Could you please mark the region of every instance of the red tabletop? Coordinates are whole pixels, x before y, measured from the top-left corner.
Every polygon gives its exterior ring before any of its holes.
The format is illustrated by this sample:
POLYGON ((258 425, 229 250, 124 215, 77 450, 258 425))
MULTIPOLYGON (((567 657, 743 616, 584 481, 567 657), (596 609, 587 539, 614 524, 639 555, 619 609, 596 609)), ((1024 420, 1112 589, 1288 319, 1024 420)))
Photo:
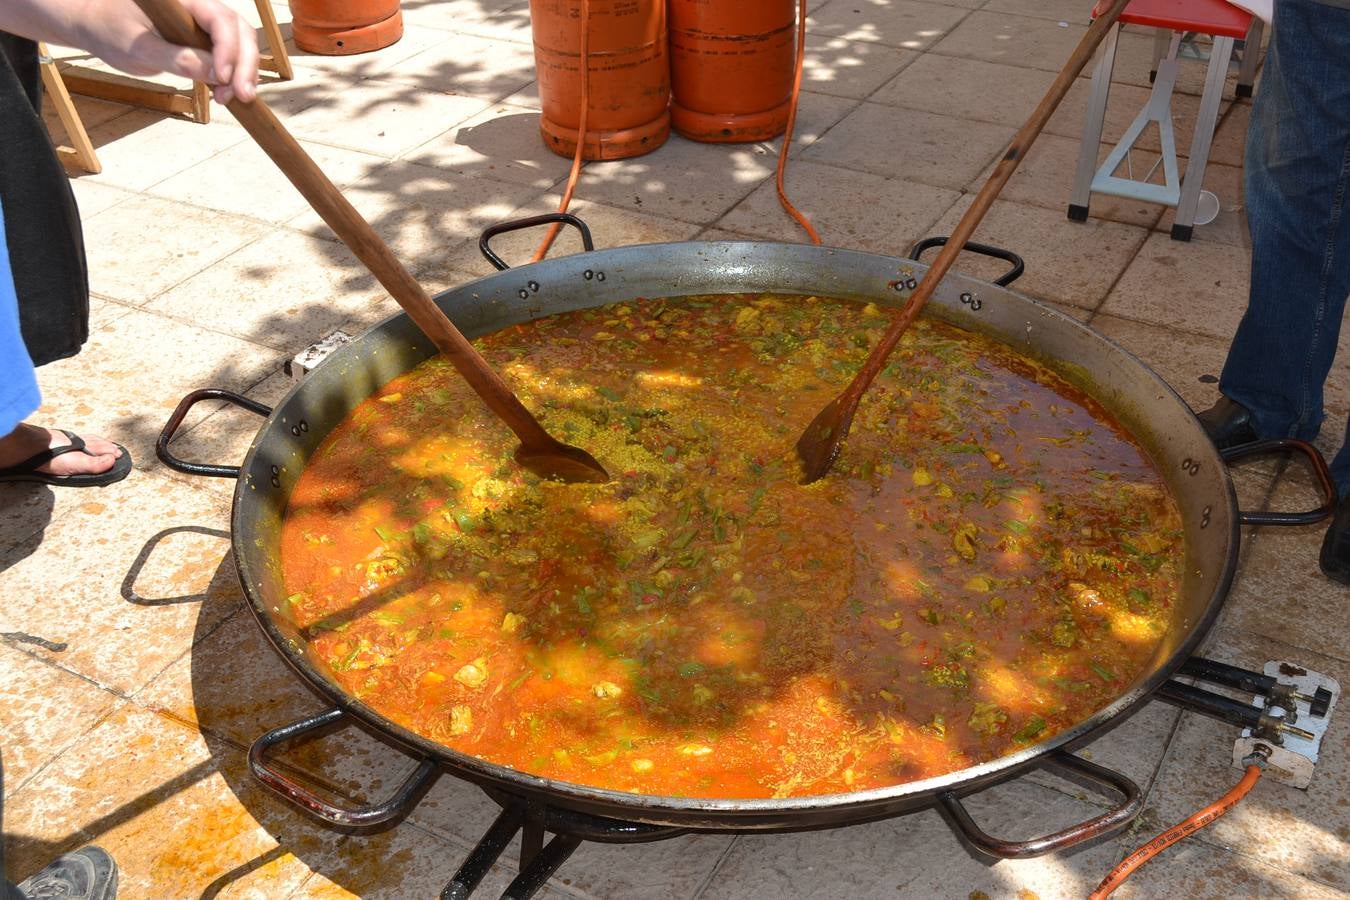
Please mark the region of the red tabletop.
MULTIPOLYGON (((1132 0, 1121 15, 1119 22, 1172 29, 1178 31, 1193 31, 1211 35, 1244 38, 1253 18, 1251 14, 1223 0, 1132 0)), ((1092 13, 1095 18, 1109 7, 1111 0, 1099 0, 1092 13)))

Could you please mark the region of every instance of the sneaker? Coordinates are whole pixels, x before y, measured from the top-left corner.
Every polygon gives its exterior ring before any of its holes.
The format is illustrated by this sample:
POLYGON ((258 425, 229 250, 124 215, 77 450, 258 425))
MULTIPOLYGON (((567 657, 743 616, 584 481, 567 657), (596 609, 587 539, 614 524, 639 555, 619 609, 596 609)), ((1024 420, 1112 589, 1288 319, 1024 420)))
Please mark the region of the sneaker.
POLYGON ((101 848, 89 846, 62 856, 18 886, 18 897, 27 900, 113 900, 117 891, 117 868, 111 856, 101 848))
POLYGON ((1197 418, 1217 449, 1221 450, 1255 441, 1259 438, 1249 412, 1244 406, 1222 395, 1217 403, 1209 409, 1196 414, 1197 418))
POLYGON ((1323 541, 1319 559, 1321 570, 1332 580, 1345 584, 1350 584, 1350 494, 1339 500, 1334 516, 1323 541))

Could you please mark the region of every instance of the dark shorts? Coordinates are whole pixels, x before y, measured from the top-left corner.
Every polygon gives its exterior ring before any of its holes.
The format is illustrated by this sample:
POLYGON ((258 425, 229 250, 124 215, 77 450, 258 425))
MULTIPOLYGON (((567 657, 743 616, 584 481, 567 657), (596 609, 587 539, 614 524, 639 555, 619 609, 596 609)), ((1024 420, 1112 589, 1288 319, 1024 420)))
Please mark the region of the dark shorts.
POLYGON ((5 211, 4 230, 18 301, 23 339, 34 364, 39 365, 76 354, 88 337, 88 281, 79 216, 67 176, 56 155, 40 115, 41 85, 36 43, 0 32, 0 201, 5 211))

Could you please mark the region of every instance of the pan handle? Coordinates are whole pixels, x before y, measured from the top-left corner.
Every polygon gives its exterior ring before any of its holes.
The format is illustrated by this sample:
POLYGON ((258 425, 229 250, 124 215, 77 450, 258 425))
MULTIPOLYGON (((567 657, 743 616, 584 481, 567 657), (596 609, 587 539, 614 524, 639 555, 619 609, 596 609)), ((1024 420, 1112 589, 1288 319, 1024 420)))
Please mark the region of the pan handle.
POLYGON ((161 432, 156 443, 156 456, 171 469, 191 475, 238 479, 241 469, 237 466, 196 463, 182 460, 172 454, 168 447, 191 407, 205 400, 222 400, 265 417, 269 416, 272 411, 270 407, 231 391, 220 389, 202 389, 191 392, 182 399, 161 432))
POLYGON ((269 731, 256 739, 249 750, 248 761, 251 772, 266 787, 322 821, 341 827, 368 827, 383 824, 403 814, 434 780, 438 773, 437 765, 430 759, 423 759, 417 768, 389 799, 376 804, 349 809, 336 806, 270 766, 265 757, 266 753, 276 745, 309 736, 336 726, 348 714, 343 709, 335 707, 315 715, 269 731))
POLYGON ((939 800, 949 819, 962 837, 976 849, 991 857, 1007 859, 1029 858, 1060 850, 1117 830, 1133 820, 1142 810, 1143 798, 1139 787, 1126 776, 1058 749, 1046 760, 1052 765, 1122 795, 1123 802, 1102 814, 1049 835, 1022 841, 1008 841, 992 837, 978 826, 953 792, 941 793, 939 800))
POLYGON ((585 251, 593 251, 594 245, 590 230, 584 222, 574 215, 567 213, 549 213, 540 215, 497 223, 485 229, 479 238, 479 249, 483 256, 498 270, 505 270, 511 267, 490 247, 490 240, 500 234, 546 224, 561 223, 571 225, 579 230, 585 251))
MULTIPOLYGON (((1025 264, 1023 258, 1009 250, 977 242, 969 241, 964 245, 963 250, 1004 260, 1012 264, 1011 270, 993 282, 997 286, 1008 286, 1025 272, 1025 264)), ((926 250, 944 245, 949 241, 949 236, 934 236, 919 240, 913 245, 908 257, 917 261, 926 250)))
POLYGON ((1338 494, 1324 457, 1312 444, 1299 440, 1283 438, 1250 442, 1221 450, 1220 455, 1226 464, 1253 456, 1292 452, 1301 454, 1317 482, 1317 486, 1324 499, 1322 505, 1306 512, 1248 512, 1239 510, 1239 521, 1245 525, 1296 526, 1316 524, 1331 515, 1336 507, 1338 494))

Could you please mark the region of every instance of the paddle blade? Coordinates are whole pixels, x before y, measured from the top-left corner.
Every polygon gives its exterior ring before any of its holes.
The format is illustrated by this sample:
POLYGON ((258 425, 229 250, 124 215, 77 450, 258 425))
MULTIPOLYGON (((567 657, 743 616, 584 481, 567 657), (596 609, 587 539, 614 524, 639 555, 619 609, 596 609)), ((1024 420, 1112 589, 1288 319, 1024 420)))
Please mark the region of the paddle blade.
POLYGON ((840 395, 826 405, 803 432, 796 445, 797 454, 802 466, 802 484, 810 484, 824 476, 840 454, 843 442, 849 432, 857 401, 852 402, 844 395, 840 395))
POLYGON ((514 456, 518 463, 543 478, 568 483, 604 483, 610 480, 610 476, 601 464, 585 450, 553 440, 549 445, 542 447, 528 447, 523 444, 518 448, 514 456))

